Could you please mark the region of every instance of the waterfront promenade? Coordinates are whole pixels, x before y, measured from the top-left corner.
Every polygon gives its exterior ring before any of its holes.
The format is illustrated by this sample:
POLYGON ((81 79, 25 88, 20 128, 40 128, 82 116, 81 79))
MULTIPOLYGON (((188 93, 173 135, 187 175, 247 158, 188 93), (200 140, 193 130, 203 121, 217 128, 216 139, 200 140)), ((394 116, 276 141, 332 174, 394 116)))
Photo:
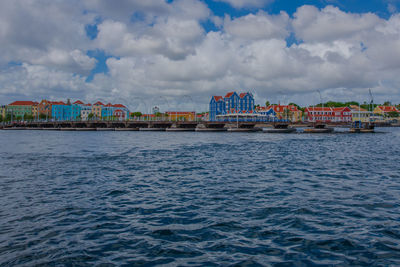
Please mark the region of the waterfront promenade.
MULTIPOLYGON (((257 128, 263 128, 272 127, 277 123, 271 122, 222 122, 200 121, 63 121, 61 122, 16 122, 0 125, 0 129, 7 130, 55 130, 100 131, 141 131, 152 131, 150 130, 159 131, 222 131, 231 128, 236 128, 245 130, 249 130, 257 128)), ((284 123, 296 128, 310 127, 314 124, 310 122, 298 122, 294 123, 284 123)), ((347 128, 351 127, 351 123, 329 123, 328 125, 332 127, 340 127, 347 128)), ((385 123, 376 123, 376 127, 381 127, 400 126, 385 123)))

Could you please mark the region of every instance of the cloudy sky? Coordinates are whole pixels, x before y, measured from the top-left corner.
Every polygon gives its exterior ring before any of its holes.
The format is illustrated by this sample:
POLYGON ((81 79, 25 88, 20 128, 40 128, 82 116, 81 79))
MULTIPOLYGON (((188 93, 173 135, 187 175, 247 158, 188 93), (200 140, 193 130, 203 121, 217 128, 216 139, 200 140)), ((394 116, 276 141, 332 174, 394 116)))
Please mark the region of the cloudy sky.
POLYGON ((211 95, 223 95, 229 90, 254 92, 257 104, 267 101, 284 103, 295 102, 303 105, 319 103, 317 89, 321 91, 323 100, 345 100, 369 101, 368 87, 372 89, 376 102, 388 100, 396 103, 400 102, 400 0, 350 0, 346 1, 326 0, 303 1, 297 0, 93 0, 1 0, 0 5, 0 104, 6 104, 14 100, 40 100, 45 98, 54 100, 79 99, 89 102, 98 100, 120 102, 135 110, 148 111, 152 105, 158 105, 165 109, 187 109, 206 110, 211 95))

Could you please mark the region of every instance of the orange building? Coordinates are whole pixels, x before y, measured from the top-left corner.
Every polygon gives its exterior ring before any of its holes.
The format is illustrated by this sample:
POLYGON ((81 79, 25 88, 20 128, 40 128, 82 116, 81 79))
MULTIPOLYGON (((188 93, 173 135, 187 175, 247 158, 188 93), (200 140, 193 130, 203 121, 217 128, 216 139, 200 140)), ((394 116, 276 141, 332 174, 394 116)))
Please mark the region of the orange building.
POLYGON ((296 122, 301 121, 302 115, 302 111, 298 109, 298 107, 294 105, 272 105, 266 108, 268 109, 266 110, 273 109, 276 114, 276 117, 279 119, 288 119, 293 122, 296 122))
POLYGON ((194 121, 196 117, 196 113, 194 111, 190 112, 171 111, 170 111, 169 111, 164 114, 168 115, 168 119, 174 121, 194 121))

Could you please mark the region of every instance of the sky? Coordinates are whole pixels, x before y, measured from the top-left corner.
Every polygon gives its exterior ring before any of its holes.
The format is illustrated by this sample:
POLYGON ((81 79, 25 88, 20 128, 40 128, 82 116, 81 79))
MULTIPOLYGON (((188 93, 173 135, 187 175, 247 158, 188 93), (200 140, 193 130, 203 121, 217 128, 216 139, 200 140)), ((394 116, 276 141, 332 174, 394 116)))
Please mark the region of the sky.
POLYGON ((292 101, 301 105, 312 105, 326 100, 370 102, 369 88, 375 101, 400 103, 400 0, 350 0, 346 1, 332 0, 148 0, 1 0, 0 5, 0 104, 7 104, 15 100, 81 100, 85 102, 101 101, 126 104, 132 111, 150 112, 152 106, 159 106, 162 111, 173 110, 187 110, 206 111, 212 95, 224 95, 230 91, 254 93, 257 105, 267 102, 286 104, 292 101))

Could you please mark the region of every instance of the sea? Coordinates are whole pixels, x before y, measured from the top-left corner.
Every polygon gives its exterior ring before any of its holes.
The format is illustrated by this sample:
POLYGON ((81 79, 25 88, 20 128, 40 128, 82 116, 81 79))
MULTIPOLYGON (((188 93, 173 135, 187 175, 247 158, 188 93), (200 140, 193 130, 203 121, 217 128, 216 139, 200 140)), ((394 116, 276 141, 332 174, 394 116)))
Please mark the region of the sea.
POLYGON ((170 132, 84 132, 42 131, 0 131, 0 266, 337 266, 400 266, 400 128, 378 128, 376 134, 301 134, 170 132))

